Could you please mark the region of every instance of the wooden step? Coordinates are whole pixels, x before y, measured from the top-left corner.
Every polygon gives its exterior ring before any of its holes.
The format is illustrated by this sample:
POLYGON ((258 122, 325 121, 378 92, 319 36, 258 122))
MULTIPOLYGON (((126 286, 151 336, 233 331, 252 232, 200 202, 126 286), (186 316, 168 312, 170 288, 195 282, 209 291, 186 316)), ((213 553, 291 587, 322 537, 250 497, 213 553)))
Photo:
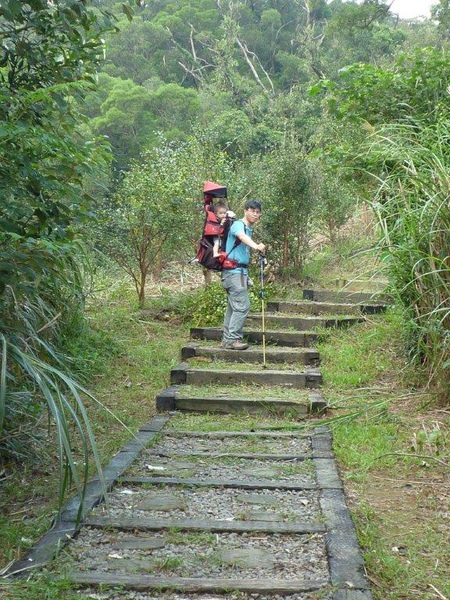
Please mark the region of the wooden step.
MULTIPOLYGON (((366 321, 364 317, 350 316, 322 317, 306 316, 302 317, 285 314, 271 313, 264 314, 266 325, 271 328, 276 327, 287 329, 294 329, 298 331, 308 331, 317 328, 326 328, 343 327, 366 321)), ((248 316, 247 321, 248 323, 261 326, 262 322, 262 313, 255 313, 248 316)))
POLYGON ((200 519, 178 518, 174 519, 162 518, 139 518, 124 516, 117 518, 106 516, 93 516, 86 519, 84 524, 90 527, 101 528, 111 528, 126 531, 160 531, 164 529, 176 529, 184 531, 201 531, 246 533, 250 532, 296 534, 321 533, 327 531, 322 523, 308 522, 285 522, 241 521, 237 520, 229 521, 223 521, 200 519))
POLYGON ((189 395, 185 393, 182 386, 173 385, 159 393, 156 397, 156 408, 158 412, 179 411, 185 411, 201 413, 216 413, 220 414, 243 413, 254 415, 265 414, 280 416, 305 417, 309 414, 325 413, 326 409, 326 403, 321 393, 317 391, 311 391, 306 397, 299 395, 297 399, 293 399, 278 397, 271 397, 266 394, 253 397, 232 397, 221 394, 213 397, 205 395, 201 397, 189 395))
POLYGON ((220 346, 203 346, 195 342, 191 342, 182 348, 181 353, 181 357, 183 361, 195 357, 202 357, 210 359, 212 361, 217 360, 231 362, 264 363, 264 355, 268 363, 275 363, 296 364, 313 365, 317 366, 319 362, 319 353, 316 349, 310 348, 283 348, 266 346, 264 353, 261 346, 257 347, 250 346, 244 353, 228 350, 220 346))
MULTIPOLYGON (((265 340, 267 344, 271 344, 288 347, 309 347, 318 341, 318 333, 311 331, 300 331, 292 332, 288 331, 266 330, 264 334, 265 340)), ((209 327, 196 327, 190 329, 190 335, 191 339, 199 339, 221 341, 223 333, 221 328, 209 327)), ((259 330, 246 330, 244 332, 244 338, 250 343, 262 343, 263 337, 263 332, 259 330)))
POLYGON ((129 590, 154 592, 156 590, 175 590, 186 593, 206 593, 223 594, 224 590, 231 592, 240 592, 252 594, 263 594, 278 595, 301 593, 320 590, 329 584, 325 581, 294 579, 289 580, 275 579, 260 580, 242 579, 223 579, 217 578, 211 579, 197 578, 157 577, 145 574, 133 575, 118 574, 93 570, 87 570, 82 572, 74 572, 69 575, 71 581, 75 584, 80 586, 97 587, 102 589, 115 588, 129 590))
POLYGON ((380 303, 388 304, 390 300, 388 296, 377 292, 359 292, 342 289, 338 290, 310 290, 305 289, 303 292, 303 299, 318 302, 342 302, 358 304, 363 303, 376 304, 380 303))
POLYGON ((322 376, 319 370, 307 367, 304 371, 280 370, 259 369, 239 370, 235 369, 219 370, 215 370, 192 368, 188 363, 182 362, 170 371, 170 384, 175 385, 189 384, 196 385, 216 384, 225 385, 234 385, 238 383, 243 383, 268 386, 273 385, 290 387, 291 388, 315 388, 320 386, 322 382, 322 376))
POLYGON ((271 312, 292 313, 314 315, 314 316, 327 314, 338 315, 352 315, 373 314, 384 312, 387 308, 387 304, 370 304, 366 303, 362 304, 327 302, 320 302, 306 300, 302 301, 269 301, 267 304, 267 310, 271 312))

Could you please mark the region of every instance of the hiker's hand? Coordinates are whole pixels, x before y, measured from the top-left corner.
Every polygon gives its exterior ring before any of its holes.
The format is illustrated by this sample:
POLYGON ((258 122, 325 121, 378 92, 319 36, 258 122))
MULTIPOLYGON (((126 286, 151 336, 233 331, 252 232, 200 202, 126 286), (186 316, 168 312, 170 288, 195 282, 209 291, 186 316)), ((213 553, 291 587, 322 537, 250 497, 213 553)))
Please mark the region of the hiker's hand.
POLYGON ((259 243, 256 248, 261 254, 264 254, 266 246, 262 243, 259 243))

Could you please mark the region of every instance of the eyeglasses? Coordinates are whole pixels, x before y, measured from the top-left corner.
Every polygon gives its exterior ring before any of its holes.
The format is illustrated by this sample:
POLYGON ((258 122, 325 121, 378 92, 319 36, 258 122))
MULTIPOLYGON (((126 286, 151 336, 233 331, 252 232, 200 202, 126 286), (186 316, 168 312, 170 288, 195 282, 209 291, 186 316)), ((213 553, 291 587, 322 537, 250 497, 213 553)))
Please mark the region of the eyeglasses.
POLYGON ((253 213, 257 215, 261 215, 261 211, 259 209, 253 208, 248 208, 247 210, 252 212, 253 213))

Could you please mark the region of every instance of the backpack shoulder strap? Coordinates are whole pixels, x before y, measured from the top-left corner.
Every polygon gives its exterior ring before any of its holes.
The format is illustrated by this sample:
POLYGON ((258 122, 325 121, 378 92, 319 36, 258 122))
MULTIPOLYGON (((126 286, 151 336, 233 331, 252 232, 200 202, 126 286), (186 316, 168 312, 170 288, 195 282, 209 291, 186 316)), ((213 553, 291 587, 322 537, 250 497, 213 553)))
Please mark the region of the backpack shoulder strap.
MULTIPOLYGON (((241 241, 236 235, 234 243, 228 255, 229 256, 241 242, 241 241)), ((244 227, 244 233, 248 234, 247 233, 247 228, 242 218, 235 222, 237 222, 241 221, 243 223, 244 227)))

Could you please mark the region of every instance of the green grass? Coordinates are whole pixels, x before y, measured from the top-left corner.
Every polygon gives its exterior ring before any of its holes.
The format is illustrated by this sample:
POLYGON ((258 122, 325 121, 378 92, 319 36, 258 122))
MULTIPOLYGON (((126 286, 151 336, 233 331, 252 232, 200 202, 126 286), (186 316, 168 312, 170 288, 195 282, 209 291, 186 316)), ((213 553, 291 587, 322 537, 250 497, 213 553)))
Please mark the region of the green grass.
MULTIPOLYGON (((262 363, 256 363, 234 362, 216 360, 199 357, 197 358, 191 358, 186 361, 188 363, 189 367, 193 369, 237 371, 263 371, 263 367, 262 363)), ((304 372, 306 368, 304 364, 299 362, 298 364, 274 363, 267 363, 267 370, 294 372, 304 372)))
POLYGON ((309 397, 309 390, 287 388, 283 386, 266 386, 262 385, 257 387, 246 384, 238 384, 231 386, 208 385, 198 386, 188 384, 182 386, 179 392, 179 397, 208 398, 218 398, 222 397, 231 398, 253 398, 257 399, 266 398, 275 398, 287 401, 307 402, 309 397))
POLYGON ((406 357, 403 353, 403 325, 399 314, 392 310, 384 316, 371 317, 367 323, 355 326, 348 330, 335 331, 319 344, 322 360, 322 370, 325 383, 323 392, 332 409, 324 421, 332 428, 335 452, 340 466, 359 540, 363 550, 369 577, 374 584, 372 591, 375 600, 430 599, 448 597, 450 588, 447 572, 450 526, 442 516, 449 508, 440 483, 447 480, 450 463, 449 416, 445 411, 433 419, 435 398, 420 385, 422 373, 419 368, 413 373, 407 366, 406 357))
POLYGON ((398 364, 393 365, 392 361, 400 347, 400 340, 402 323, 399 315, 395 311, 391 310, 384 315, 377 315, 370 318, 367 322, 354 325, 350 328, 331 331, 324 341, 320 341, 315 345, 321 354, 322 364, 321 369, 324 379, 327 383, 328 390, 346 390, 370 385, 381 378, 387 379, 393 376, 392 369, 398 369, 398 364))
POLYGON ((240 415, 238 419, 234 414, 226 415, 221 415, 205 413, 206 414, 191 414, 177 414, 171 419, 166 428, 169 432, 172 428, 179 431, 195 431, 204 432, 227 431, 239 432, 272 430, 274 428, 288 428, 292 427, 292 419, 262 416, 257 418, 253 416, 240 415))
POLYGON ((58 600, 63 598, 65 600, 87 600, 91 595, 80 593, 72 589, 70 581, 63 579, 55 579, 53 574, 49 572, 37 572, 31 574, 27 580, 17 580, 13 582, 3 581, 0 580, 0 597, 4 600, 58 600))

